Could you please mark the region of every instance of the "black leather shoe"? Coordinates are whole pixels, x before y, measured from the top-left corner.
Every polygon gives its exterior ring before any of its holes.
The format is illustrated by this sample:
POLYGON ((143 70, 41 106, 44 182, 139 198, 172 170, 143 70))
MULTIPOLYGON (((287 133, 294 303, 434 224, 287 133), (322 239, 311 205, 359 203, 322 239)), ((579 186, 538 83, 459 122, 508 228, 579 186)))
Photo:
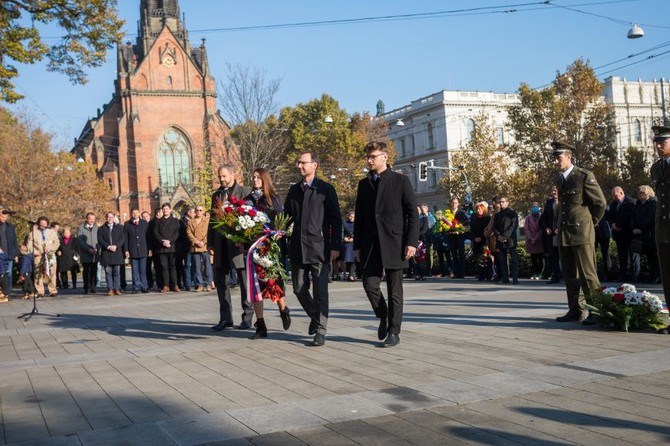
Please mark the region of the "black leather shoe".
POLYGON ((288 330, 290 328, 291 324, 290 309, 286 306, 283 311, 280 311, 280 316, 282 321, 282 325, 284 330, 288 330))
POLYGON ((221 331, 227 328, 229 328, 233 327, 233 324, 231 322, 227 322, 223 321, 225 322, 220 322, 216 325, 211 327, 212 330, 215 331, 221 331))
POLYGON ((387 315, 386 314, 380 318, 380 320, 378 330, 378 338, 379 340, 383 340, 387 337, 388 331, 387 315))
POLYGON ((590 314, 586 318, 580 321, 581 325, 586 326, 591 326, 596 324, 595 318, 590 314))
POLYGON ((316 334, 317 330, 317 323, 315 320, 311 319, 309 326, 308 333, 309 335, 313 335, 316 334))
POLYGON ((325 335, 321 334, 316 334, 313 340, 311 345, 314 346, 323 346, 325 342, 325 335))
POLYGON ((382 345, 384 347, 391 347, 396 346, 400 342, 398 334, 393 333, 389 333, 382 345))
POLYGON ((252 325, 249 323, 245 321, 244 320, 241 324, 235 327, 237 329, 243 330, 252 328, 252 325))
POLYGON ((578 321, 580 317, 571 312, 568 312, 563 316, 555 318, 556 322, 565 322, 578 321))

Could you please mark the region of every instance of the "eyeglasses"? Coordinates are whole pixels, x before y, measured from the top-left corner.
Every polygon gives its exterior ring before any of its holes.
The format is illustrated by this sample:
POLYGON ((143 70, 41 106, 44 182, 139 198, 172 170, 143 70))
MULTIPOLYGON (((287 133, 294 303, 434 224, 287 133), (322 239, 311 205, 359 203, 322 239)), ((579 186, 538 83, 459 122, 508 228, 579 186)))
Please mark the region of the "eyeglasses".
POLYGON ((302 161, 298 160, 296 163, 297 166, 301 166, 307 164, 314 163, 314 161, 302 161))
POLYGON ((370 154, 366 156, 366 159, 369 160, 374 160, 379 156, 385 155, 385 153, 380 153, 378 154, 370 154))

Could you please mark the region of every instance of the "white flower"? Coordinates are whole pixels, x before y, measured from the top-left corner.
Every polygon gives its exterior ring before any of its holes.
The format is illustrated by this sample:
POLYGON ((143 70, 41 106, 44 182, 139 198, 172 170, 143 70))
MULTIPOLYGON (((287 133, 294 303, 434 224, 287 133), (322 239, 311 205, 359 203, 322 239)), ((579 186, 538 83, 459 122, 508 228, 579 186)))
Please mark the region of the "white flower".
POLYGON ((629 284, 625 283, 626 284, 622 284, 619 288, 620 292, 624 293, 633 292, 633 293, 637 291, 634 285, 629 284))

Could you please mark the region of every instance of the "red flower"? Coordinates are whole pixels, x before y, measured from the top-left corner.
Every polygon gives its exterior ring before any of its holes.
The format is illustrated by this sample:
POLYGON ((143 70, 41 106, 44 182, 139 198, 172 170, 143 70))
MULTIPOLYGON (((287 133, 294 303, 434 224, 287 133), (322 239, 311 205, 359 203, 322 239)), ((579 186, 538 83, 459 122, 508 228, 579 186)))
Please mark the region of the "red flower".
POLYGON ((253 218, 253 216, 254 218, 257 214, 256 210, 252 208, 248 211, 248 215, 253 218))
POLYGON ((233 209, 231 206, 226 206, 224 209, 224 212, 226 213, 230 213, 234 210, 233 209))
POLYGON ((263 270, 262 266, 258 265, 255 265, 254 264, 256 273, 259 273, 263 271, 263 270))
POLYGON ((622 303, 625 299, 625 295, 622 293, 615 293, 612 298, 613 301, 617 303, 622 303))

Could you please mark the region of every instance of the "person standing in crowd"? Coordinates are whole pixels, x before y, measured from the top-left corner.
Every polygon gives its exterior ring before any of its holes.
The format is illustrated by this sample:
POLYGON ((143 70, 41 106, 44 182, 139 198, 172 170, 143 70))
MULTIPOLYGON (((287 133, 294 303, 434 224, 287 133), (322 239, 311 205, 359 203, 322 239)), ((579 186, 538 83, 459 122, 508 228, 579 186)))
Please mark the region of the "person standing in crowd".
MULTIPOLYGON (((465 234, 449 234, 449 243, 453 267, 454 278, 465 278, 465 234)), ((469 225, 469 216, 464 210, 460 208, 460 203, 458 197, 453 197, 450 202, 451 206, 451 210, 456 220, 461 223, 464 227, 469 225)))
POLYGON ((6 254, 8 258, 7 279, 7 286, 2 288, 2 292, 7 296, 11 296, 13 265, 14 263, 18 263, 19 259, 19 246, 15 228, 13 224, 8 221, 11 214, 11 212, 0 205, 0 250, 6 254))
MULTIPOLYGON (((163 214, 161 207, 154 210, 154 217, 148 221, 148 248, 152 254, 149 258, 149 262, 147 262, 153 266, 153 275, 155 284, 158 291, 162 292, 163 287, 161 267, 159 257, 156 253, 159 245, 154 235, 155 230, 158 220, 162 218, 163 214)), ((150 288, 151 290, 153 287, 153 283, 150 288)), ((150 270, 149 266, 146 270, 150 270)))
POLYGON ((488 273, 488 269, 486 266, 482 267, 487 262, 482 258, 485 252, 486 244, 487 242, 485 234, 485 230, 491 218, 488 212, 488 203, 483 201, 475 204, 474 209, 474 214, 470 221, 470 226, 473 257, 477 266, 477 276, 479 281, 483 281, 491 278, 488 273))
POLYGON ((494 232, 494 217, 502 210, 497 196, 495 196, 491 199, 491 203, 489 206, 489 213, 491 217, 484 231, 484 232, 491 255, 493 259, 493 274, 491 280, 492 280, 498 283, 501 281, 500 275, 501 265, 500 267, 501 256, 498 247, 497 238, 494 232))
POLYGON ((149 289, 149 285, 147 279, 147 260, 151 253, 149 246, 149 225, 147 221, 141 217, 139 209, 135 208, 131 210, 131 219, 124 224, 124 233, 126 241, 126 246, 125 257, 130 260, 133 285, 133 295, 139 292, 148 293, 149 289))
POLYGON ((70 226, 66 225, 63 228, 63 232, 59 239, 60 241, 60 246, 56 253, 58 258, 57 265, 57 269, 60 276, 61 288, 64 289, 69 289, 68 273, 70 273, 72 281, 72 288, 76 290, 77 273, 79 270, 77 251, 77 243, 75 237, 72 235, 70 226))
POLYGON ((82 277, 84 294, 96 294, 96 288, 98 261, 98 227, 96 224, 96 217, 94 213, 90 212, 85 215, 85 221, 79 227, 77 233, 78 249, 82 265, 82 277))
POLYGON ((24 300, 30 299, 36 292, 34 285, 34 258, 33 253, 29 251, 27 247, 29 238, 32 237, 32 233, 35 229, 35 225, 31 225, 31 232, 25 236, 24 241, 19 249, 21 256, 19 266, 19 281, 22 285, 23 297, 24 300))
POLYGON ((629 275, 630 269, 630 253, 629 249, 632 238, 632 231, 630 226, 630 222, 633 209, 635 205, 635 200, 627 195, 621 187, 617 186, 611 191, 612 200, 609 206, 609 210, 608 221, 610 222, 612 231, 612 237, 616 243, 619 266, 619 282, 625 282, 630 279, 629 275))
POLYGON ((353 245, 355 215, 355 211, 352 210, 347 213, 346 219, 343 223, 343 235, 342 254, 341 256, 347 272, 347 279, 350 283, 356 281, 356 271, 357 263, 355 257, 353 245))
MULTIPOLYGON (((445 232, 433 232, 432 238, 433 242, 433 246, 437 254, 438 264, 438 272, 435 276, 436 278, 447 277, 452 273, 452 265, 449 246, 449 238, 445 232)), ((442 221, 444 217, 444 213, 441 211, 437 211, 435 215, 437 221, 442 221)))
MULTIPOLYGON (((237 329, 248 329, 252 327, 253 307, 247 298, 247 292, 245 279, 244 248, 239 244, 234 243, 213 227, 213 217, 208 230, 208 240, 207 244, 214 259, 214 281, 217 292, 220 308, 219 322, 211 328, 215 331, 219 331, 229 327, 233 327, 233 319, 230 286, 226 279, 231 272, 237 276, 240 287, 242 314, 242 320, 237 329)), ((230 197, 241 199, 250 193, 250 189, 237 183, 235 176, 235 167, 231 165, 221 165, 218 170, 220 186, 212 195, 212 215, 215 208, 228 202, 230 197)))
POLYGON ((510 284, 509 275, 511 271, 513 285, 518 283, 518 259, 516 251, 518 226, 519 226, 517 213, 509 207, 509 200, 507 196, 503 195, 498 200, 501 210, 494 215, 493 232, 496 237, 496 242, 500 257, 499 263, 500 265, 500 280, 502 284, 510 284))
POLYGON ((531 255, 531 280, 540 280, 544 267, 544 254, 542 230, 540 226, 540 211, 539 203, 533 202, 529 213, 526 217, 524 221, 525 249, 527 253, 531 255))
POLYGON ((428 220, 427 215, 423 213, 423 209, 421 206, 417 206, 417 211, 419 219, 419 244, 415 256, 409 259, 409 267, 411 272, 410 277, 413 276, 416 281, 425 281, 427 273, 428 247, 427 249, 428 229, 428 220))
POLYGON ((39 297, 44 295, 44 280, 47 279, 47 286, 51 297, 57 297, 57 273, 55 261, 56 253, 60 245, 59 237, 53 230, 49 228, 49 221, 47 217, 42 216, 37 219, 37 227, 30 235, 27 248, 34 255, 35 275, 35 285, 39 297))
POLYGON ((658 269, 658 262, 655 239, 655 218, 657 203, 654 191, 649 185, 641 185, 638 190, 638 199, 631 215, 631 227, 634 240, 639 240, 640 247, 639 251, 631 249, 631 261, 633 282, 638 282, 640 277, 641 265, 640 258, 642 254, 646 256, 649 274, 648 279, 648 283, 660 283, 660 279, 658 269))
POLYGON ((195 216, 189 220, 186 232, 191 247, 190 250, 194 270, 193 291, 202 291, 207 292, 211 291, 210 285, 213 279, 212 274, 212 268, 209 259, 209 254, 207 246, 207 241, 209 222, 209 217, 204 215, 204 210, 203 206, 199 205, 194 208, 195 216))
POLYGON ((596 249, 600 248, 603 265, 603 271, 602 280, 607 281, 612 279, 612 265, 611 256, 609 250, 610 244, 610 240, 612 236, 612 231, 609 223, 607 220, 607 209, 605 215, 596 226, 596 249))
POLYGON ((154 229, 153 235, 155 243, 155 252, 158 256, 160 264, 160 269, 162 276, 162 287, 161 292, 166 293, 171 290, 178 293, 180 289, 178 285, 175 260, 176 244, 179 234, 180 225, 179 220, 172 215, 171 207, 169 203, 164 203, 161 207, 162 213, 162 217, 157 219, 154 229))
POLYGON ((106 215, 106 224, 98 229, 98 244, 101 250, 100 261, 105 270, 105 276, 107 288, 109 296, 122 294, 120 279, 120 270, 124 262, 125 245, 126 241, 123 226, 115 222, 115 214, 109 211, 106 215))
POLYGON ((154 287, 155 277, 156 275, 152 268, 153 264, 153 257, 152 246, 153 238, 151 234, 153 234, 153 229, 151 224, 152 218, 150 212, 145 210, 141 212, 141 219, 147 223, 147 235, 146 239, 148 254, 146 261, 146 271, 147 291, 149 291, 154 287))
MULTIPOLYGON (((655 238, 665 302, 669 304, 670 294, 670 126, 653 126, 652 130, 654 134, 653 141, 654 147, 659 158, 651 167, 651 179, 653 188, 658 200, 655 215, 655 238)), ((670 334, 670 325, 659 330, 659 334, 670 334)))
POLYGON ((289 256, 291 261, 293 290, 305 312, 310 317, 309 334, 315 336, 312 342, 313 346, 324 346, 329 312, 328 279, 329 262, 338 258, 341 250, 342 230, 342 221, 337 194, 333 186, 317 177, 318 157, 314 151, 304 151, 299 155, 296 165, 302 179, 292 185, 287 194, 284 211, 293 221, 293 232, 289 242, 289 256), (308 290, 312 282, 312 293, 308 290))
POLYGON ((433 229, 437 221, 434 215, 431 211, 427 203, 421 203, 420 206, 420 213, 426 216, 427 222, 427 230, 424 241, 426 252, 425 270, 426 276, 431 277, 433 268, 433 257, 432 253, 433 247, 433 229))
POLYGON ((562 277, 560 263, 557 232, 556 221, 559 203, 558 194, 558 186, 552 185, 550 191, 550 196, 546 201, 540 219, 540 226, 543 232, 543 237, 544 247, 548 255, 550 270, 551 274, 546 284, 555 284, 560 282, 562 277))
MULTIPOLYGON (((57 289, 62 289, 60 278, 60 271, 58 268, 59 259, 58 256, 58 252, 56 252, 54 258, 54 269, 56 272, 56 283, 57 289)), ((60 234, 61 228, 59 223, 55 221, 50 222, 50 227, 59 239, 60 242, 60 234)))
POLYGON ((585 307, 585 299, 600 292, 600 284, 596 270, 595 249, 595 226, 603 217, 606 207, 606 199, 592 172, 572 165, 572 156, 574 147, 565 143, 556 141, 552 143, 554 163, 559 172, 558 179, 559 207, 555 217, 558 229, 558 241, 562 270, 565 281, 569 310, 565 315, 556 318, 556 322, 567 322, 572 321, 587 322, 589 314, 585 307), (580 288, 584 295, 580 297, 580 288))
MULTIPOLYGON (((278 195, 269 173, 266 168, 257 168, 252 173, 252 191, 244 198, 246 202, 267 215, 272 223, 278 214, 283 213, 283 205, 281 199, 278 195)), ((253 300, 253 306, 257 321, 255 324, 256 331, 251 339, 258 339, 267 337, 267 327, 265 323, 263 310, 265 306, 262 297, 259 301, 253 300)), ((283 329, 288 330, 291 324, 290 310, 287 306, 283 297, 281 297, 276 300, 282 321, 283 329)), ((262 281, 259 285, 261 293, 266 285, 262 281)), ((285 287, 283 281, 279 280, 279 285, 284 291, 285 287)), ((282 239, 280 239, 280 246, 284 244, 282 239)), ((258 296, 251 296, 254 299, 258 296)))
POLYGON ((191 243, 187 235, 187 228, 189 223, 195 216, 195 207, 189 206, 184 212, 180 220, 180 228, 178 240, 177 239, 176 255, 177 275, 178 283, 182 284, 185 291, 190 291, 193 284, 193 279, 192 275, 193 270, 191 250, 191 243))
POLYGON ((407 176, 394 172, 388 165, 390 150, 385 142, 372 141, 364 147, 369 174, 358 183, 355 208, 356 216, 354 228, 354 247, 357 259, 361 264, 363 280, 363 286, 376 317, 380 320, 377 335, 383 347, 393 347, 399 343, 403 313, 403 294, 402 275, 408 261, 415 255, 419 242, 419 220, 414 192, 407 176), (388 300, 384 298, 380 286, 383 273, 386 277, 388 300))

